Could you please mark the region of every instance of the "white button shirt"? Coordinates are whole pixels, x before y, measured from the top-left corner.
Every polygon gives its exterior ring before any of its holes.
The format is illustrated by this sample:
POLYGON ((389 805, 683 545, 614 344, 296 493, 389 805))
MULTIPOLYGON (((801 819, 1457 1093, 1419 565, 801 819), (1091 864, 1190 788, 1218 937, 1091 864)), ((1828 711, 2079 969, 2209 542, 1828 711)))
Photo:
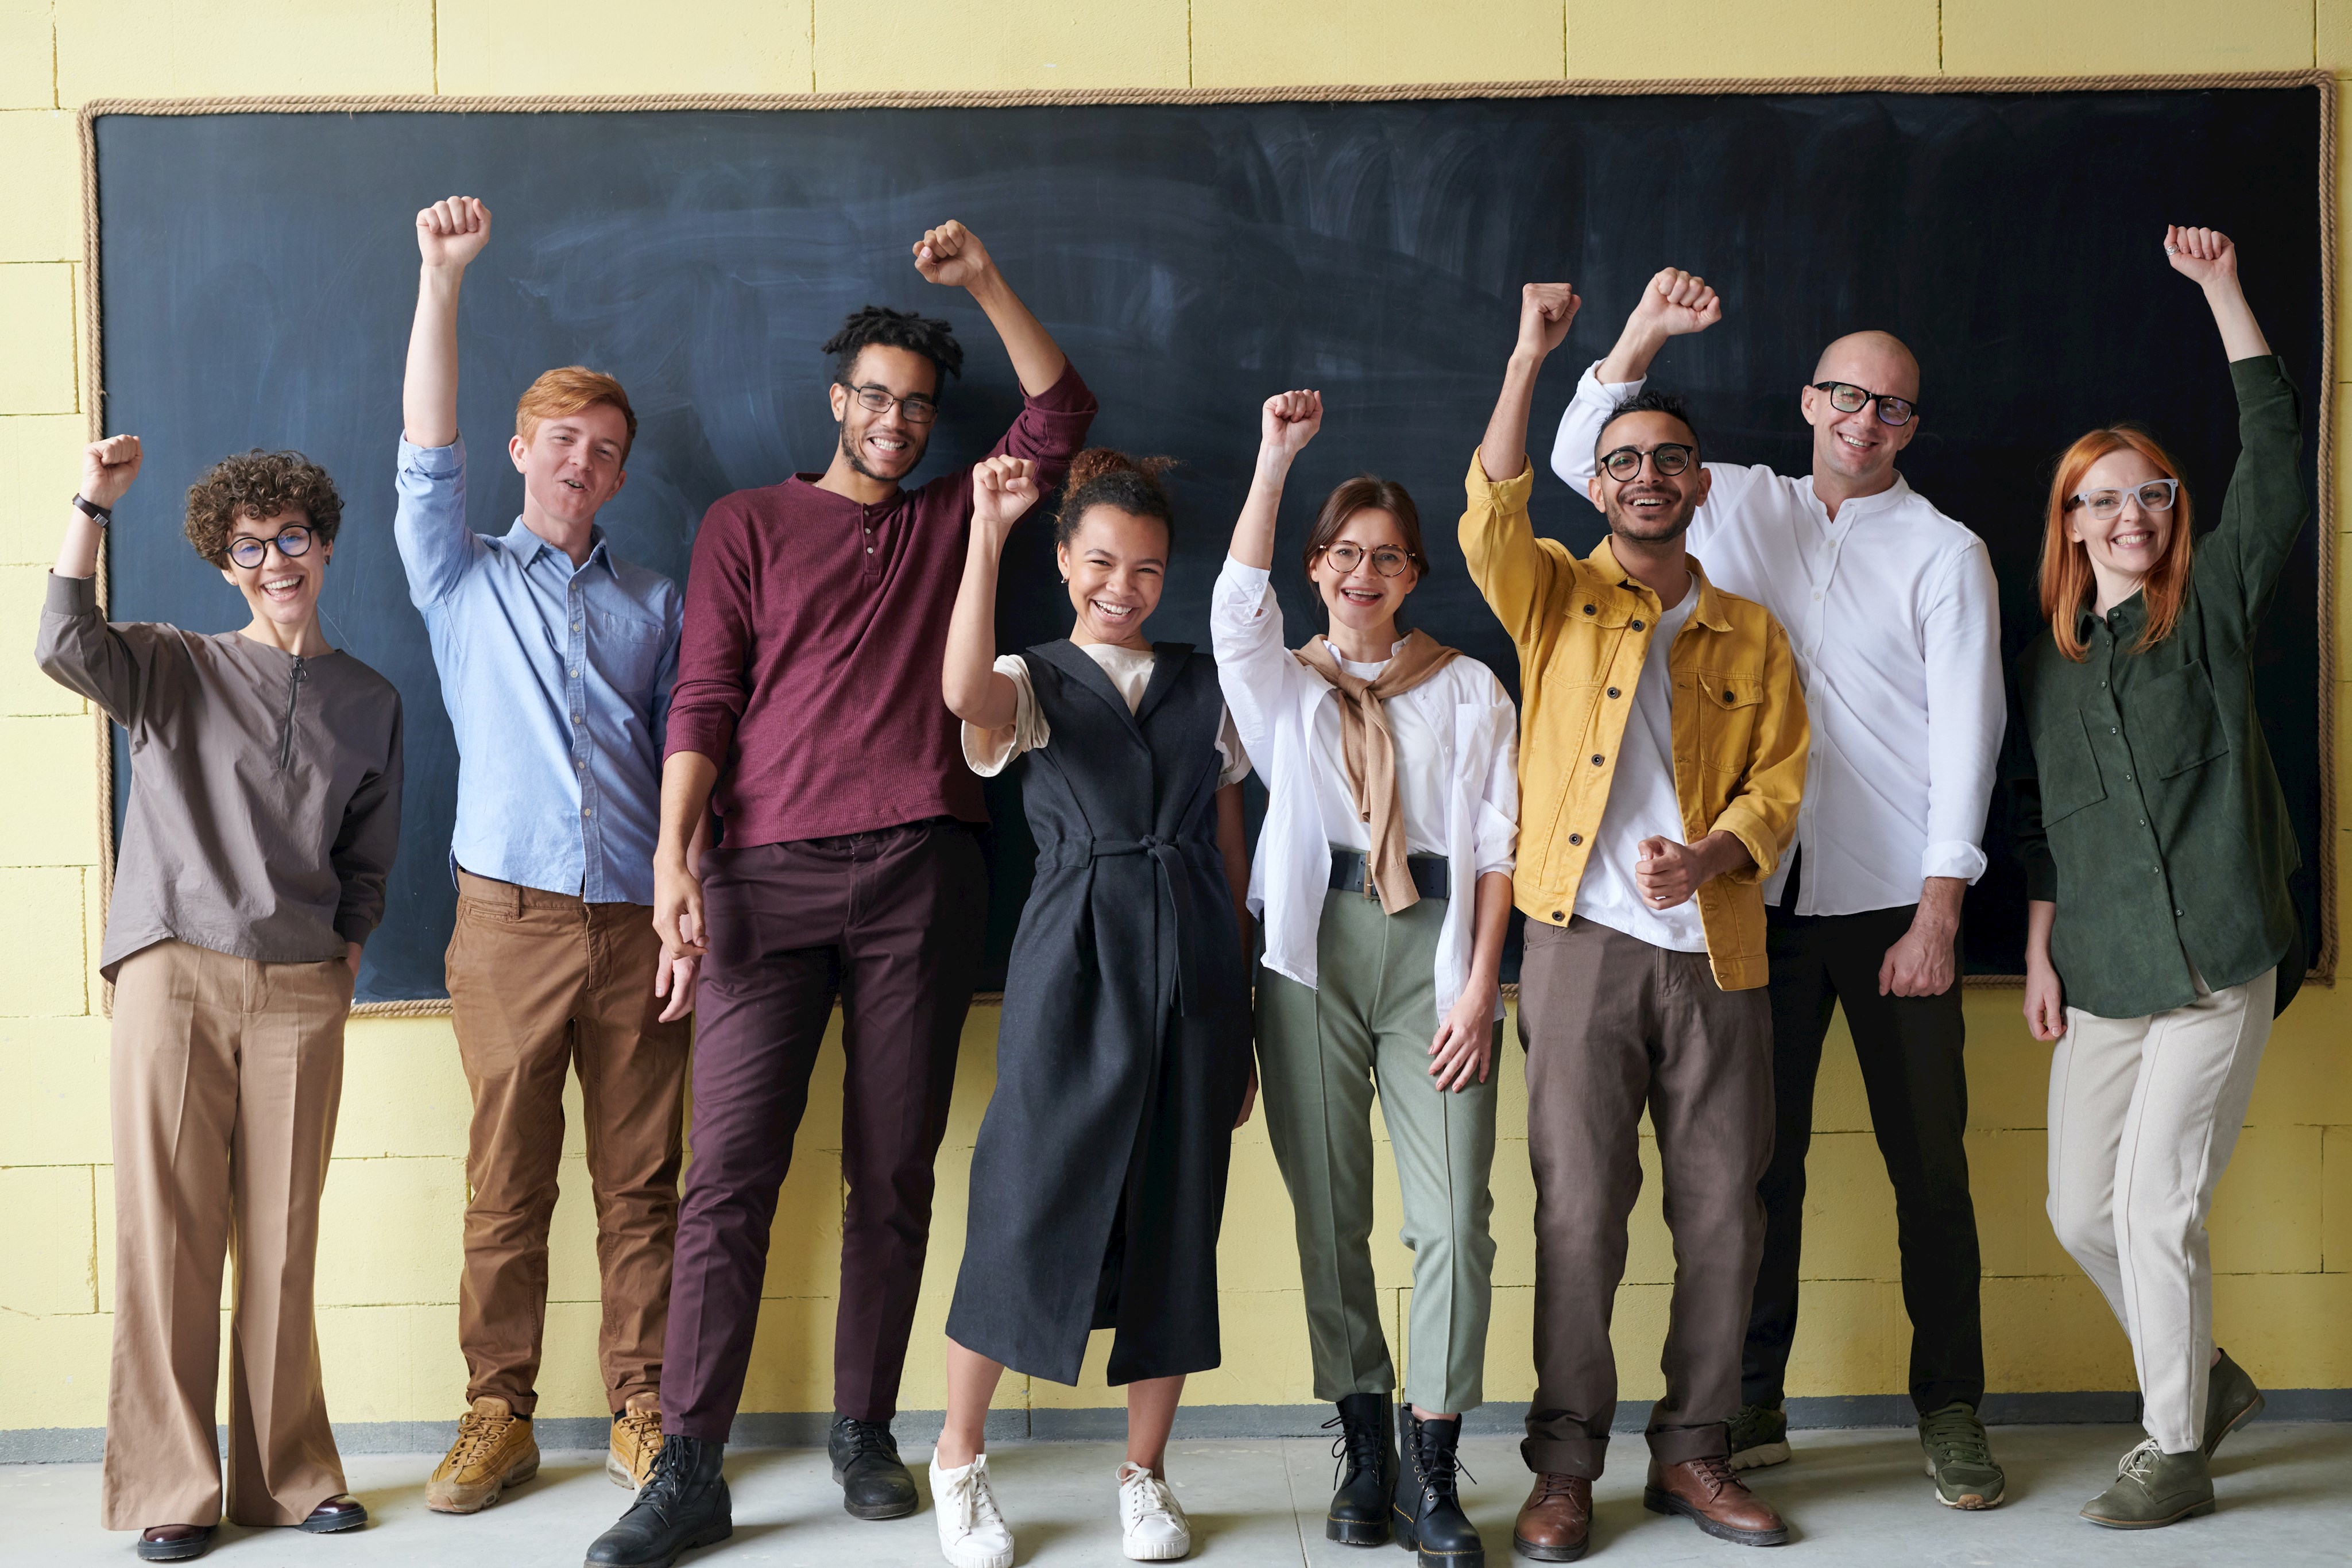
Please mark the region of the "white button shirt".
MULTIPOLYGON (((1765 605, 1789 634, 1802 682, 1812 733, 1806 781, 1791 851, 1764 886, 1768 902, 1779 904, 1795 850, 1803 852, 1797 914, 1837 916, 1916 904, 1929 875, 1977 880, 1988 864, 1980 842, 2005 723, 1996 582, 1983 541, 1916 493, 1899 477, 1887 492, 1844 501, 1832 519, 1807 477, 1780 476, 1767 467, 1707 464, 1712 487, 1686 538, 1716 585, 1765 605)), ((1615 406, 1645 383, 1600 383, 1596 365, 1581 377, 1555 443, 1553 470, 1581 494, 1594 471, 1593 444, 1615 406)))

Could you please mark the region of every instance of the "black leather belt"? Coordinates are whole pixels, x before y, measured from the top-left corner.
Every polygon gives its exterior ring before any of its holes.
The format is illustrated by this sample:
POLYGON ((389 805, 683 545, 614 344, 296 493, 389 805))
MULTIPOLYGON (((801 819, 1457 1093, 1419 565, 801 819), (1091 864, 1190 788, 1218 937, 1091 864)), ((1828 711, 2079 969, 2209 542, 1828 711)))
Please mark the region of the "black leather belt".
MULTIPOLYGON (((1445 899, 1450 895, 1450 865, 1445 856, 1415 853, 1407 856, 1407 863, 1416 889, 1423 898, 1445 899)), ((1361 852, 1332 846, 1328 887, 1335 891, 1361 893, 1366 885, 1367 855, 1361 852)))

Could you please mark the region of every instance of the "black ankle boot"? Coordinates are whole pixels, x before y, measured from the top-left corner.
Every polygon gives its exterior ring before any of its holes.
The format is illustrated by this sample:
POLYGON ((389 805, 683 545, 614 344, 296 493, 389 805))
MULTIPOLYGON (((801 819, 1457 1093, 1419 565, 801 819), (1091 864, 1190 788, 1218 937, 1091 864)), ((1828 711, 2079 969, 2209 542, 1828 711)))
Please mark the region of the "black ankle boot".
POLYGON ((1460 1506, 1457 1492, 1459 1419, 1423 1421, 1408 1409, 1392 1506, 1396 1543, 1417 1552, 1421 1568, 1483 1568, 1483 1542, 1460 1506))
POLYGON ((667 1436, 648 1477, 620 1520, 592 1544, 585 1556, 586 1568, 668 1568, 683 1552, 721 1542, 732 1534, 730 1495, 720 1468, 724 1444, 677 1435, 667 1436))
POLYGON ((1393 1398, 1388 1394, 1357 1393, 1338 1401, 1338 1416, 1323 1424, 1325 1429, 1339 1428, 1332 1453, 1339 1465, 1335 1491, 1327 1518, 1326 1539, 1350 1545, 1379 1546, 1391 1540, 1390 1513, 1397 1470, 1393 1398))
POLYGON ((871 1422, 836 1414, 828 1433, 828 1449, 834 1479, 844 1487, 844 1507, 851 1516, 863 1520, 894 1520, 913 1514, 919 1505, 913 1478, 900 1458, 887 1422, 871 1422))

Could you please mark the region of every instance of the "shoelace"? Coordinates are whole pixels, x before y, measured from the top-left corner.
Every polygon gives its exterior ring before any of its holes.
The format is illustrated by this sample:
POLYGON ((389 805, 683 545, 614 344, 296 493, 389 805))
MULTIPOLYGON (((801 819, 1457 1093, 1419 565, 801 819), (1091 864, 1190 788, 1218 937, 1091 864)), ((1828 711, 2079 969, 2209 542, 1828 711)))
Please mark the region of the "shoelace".
POLYGON ((1564 1474, 1539 1473, 1538 1494, 1531 1500, 1530 1506, 1536 1506, 1557 1498, 1573 1499, 1573 1478, 1564 1474))
POLYGON ((2151 1474, 2162 1452, 2159 1442, 2152 1437, 2144 1440, 2126 1454, 2118 1466, 2118 1477, 2128 1475, 2143 1479, 2151 1474))
POLYGON ((1944 1460, 1981 1467, 1990 1464, 1988 1437, 1972 1415, 1963 1412, 1940 1413, 1927 1419, 1922 1427, 1923 1441, 1939 1450, 1944 1460))
POLYGON ((1718 1496, 1728 1487, 1738 1484, 1727 1457, 1709 1455, 1690 1461, 1698 1476, 1707 1483, 1711 1495, 1718 1496))
POLYGON ((1122 1479, 1121 1490, 1126 1526, 1130 1529, 1145 1518, 1156 1515, 1174 1520, 1172 1497, 1164 1482, 1148 1470, 1140 1470, 1122 1479))
POLYGON ((630 1511, 648 1508, 666 1510, 680 1502, 687 1484, 688 1461, 684 1437, 667 1437, 630 1511))
POLYGON ((843 1418, 835 1428, 844 1437, 848 1452, 847 1458, 852 1460, 867 1453, 879 1453, 893 1458, 898 1458, 897 1448, 886 1425, 856 1418, 843 1418))
POLYGON ((1441 1502, 1456 1500, 1458 1493, 1457 1473, 1476 1484, 1476 1479, 1462 1465, 1458 1453, 1453 1448, 1426 1444, 1416 1431, 1414 1444, 1416 1459, 1424 1490, 1441 1502))
POLYGON ((994 1502, 992 1490, 986 1485, 984 1469, 977 1458, 961 1474, 950 1483, 948 1500, 956 1529, 966 1533, 977 1531, 984 1523, 1002 1523, 1002 1515, 994 1502))
POLYGON ((460 1417, 456 1449, 457 1467, 461 1469, 482 1458, 514 1418, 510 1416, 502 1418, 470 1410, 460 1417))
POLYGON ((1342 1415, 1322 1423, 1323 1430, 1339 1429, 1339 1434, 1333 1441, 1331 1454, 1335 1460, 1334 1488, 1339 1486, 1349 1472, 1368 1469, 1377 1476, 1382 1446, 1377 1424, 1372 1422, 1349 1423, 1342 1415))

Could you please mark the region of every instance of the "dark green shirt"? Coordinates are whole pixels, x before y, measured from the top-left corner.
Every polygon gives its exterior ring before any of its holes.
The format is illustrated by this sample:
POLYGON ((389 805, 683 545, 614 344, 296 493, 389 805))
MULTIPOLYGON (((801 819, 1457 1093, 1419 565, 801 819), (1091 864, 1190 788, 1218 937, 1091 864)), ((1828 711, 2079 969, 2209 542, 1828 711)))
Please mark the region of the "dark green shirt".
MULTIPOLYGON (((2189 588, 2172 633, 2143 652, 2135 652, 2147 617, 2139 594, 2098 618, 2087 603, 2077 613, 2086 658, 2070 662, 2045 630, 2020 661, 2021 737, 2032 753, 2015 782, 2018 848, 2032 899, 2056 903, 2051 953, 2070 1004, 2103 1017, 2136 1018, 2189 1004, 2195 997, 2189 965, 2214 991, 2252 980, 2300 947, 2287 880, 2301 860, 2255 704, 2251 644, 2294 541, 2310 516, 2298 469, 2301 428, 2298 395, 2275 356, 2232 362, 2242 450, 2214 529, 2196 540, 2189 588)), ((2282 1000, 2298 977, 2280 976, 2282 1000)))

